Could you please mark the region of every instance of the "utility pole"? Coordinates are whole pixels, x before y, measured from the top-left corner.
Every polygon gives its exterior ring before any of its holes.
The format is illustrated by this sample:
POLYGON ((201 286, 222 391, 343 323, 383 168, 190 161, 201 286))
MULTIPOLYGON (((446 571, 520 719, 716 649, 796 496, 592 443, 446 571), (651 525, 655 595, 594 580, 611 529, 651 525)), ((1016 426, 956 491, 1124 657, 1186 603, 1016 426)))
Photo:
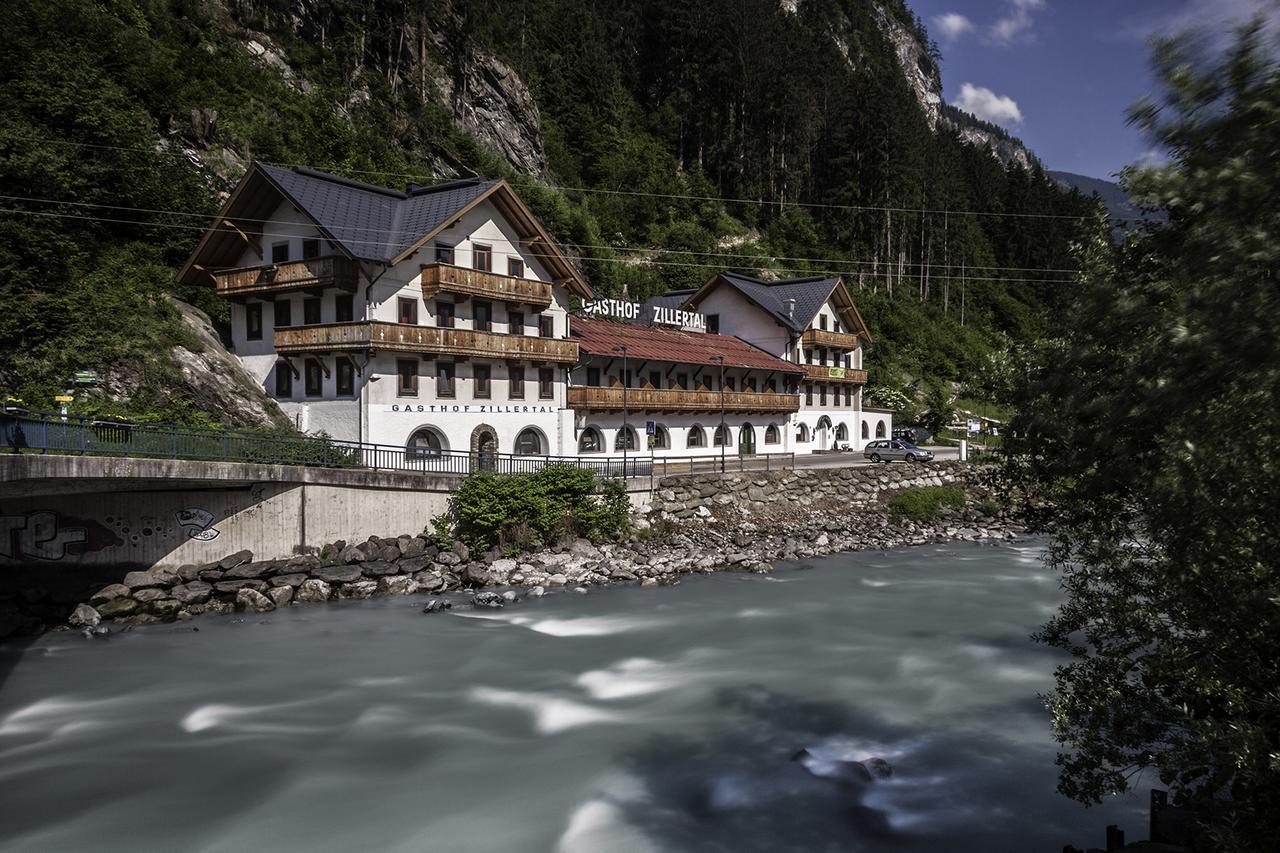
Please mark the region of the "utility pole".
POLYGON ((967 281, 965 271, 964 261, 962 259, 961 283, 962 287, 961 304, 961 325, 964 326, 965 322, 965 286, 967 281))
POLYGON ((628 349, 626 345, 617 345, 612 347, 613 352, 621 352, 623 359, 622 383, 623 421, 622 431, 623 461, 622 472, 625 480, 627 473, 627 452, 630 441, 628 403, 629 372, 628 367, 628 349))
POLYGON ((724 355, 711 356, 711 360, 719 363, 720 383, 719 387, 720 395, 720 426, 717 432, 720 439, 721 454, 721 474, 725 472, 726 465, 725 458, 725 448, 728 436, 725 421, 725 402, 724 355))

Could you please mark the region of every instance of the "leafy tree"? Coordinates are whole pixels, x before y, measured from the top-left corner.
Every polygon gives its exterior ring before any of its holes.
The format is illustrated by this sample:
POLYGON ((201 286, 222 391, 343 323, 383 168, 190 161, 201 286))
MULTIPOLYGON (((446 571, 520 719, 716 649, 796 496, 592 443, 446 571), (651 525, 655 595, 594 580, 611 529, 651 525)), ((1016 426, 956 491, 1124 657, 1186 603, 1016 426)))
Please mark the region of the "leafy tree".
POLYGON ((954 419, 955 411, 948 388, 940 384, 935 384, 928 389, 923 400, 924 411, 918 418, 919 424, 932 434, 936 435, 946 428, 954 419))
POLYGON ((1173 158, 1165 168, 1127 171, 1126 183, 1138 199, 1169 211, 1169 223, 1115 251, 1100 220, 1080 252, 1085 272, 1080 301, 1061 326, 1066 330, 1024 391, 1012 473, 1041 507, 1035 521, 1052 534, 1049 562, 1061 571, 1067 601, 1041 633, 1045 642, 1071 651, 1072 659, 1058 669, 1056 690, 1047 698, 1062 745, 1060 791, 1087 803, 1124 789, 1148 768, 1200 817, 1205 834, 1204 850, 1272 850, 1280 831, 1280 480, 1280 305, 1274 271, 1280 263, 1280 200, 1274 191, 1280 184, 1280 66, 1258 23, 1241 32, 1229 54, 1209 60, 1186 37, 1158 45, 1156 66, 1164 88, 1163 101, 1136 106, 1132 116, 1173 158))

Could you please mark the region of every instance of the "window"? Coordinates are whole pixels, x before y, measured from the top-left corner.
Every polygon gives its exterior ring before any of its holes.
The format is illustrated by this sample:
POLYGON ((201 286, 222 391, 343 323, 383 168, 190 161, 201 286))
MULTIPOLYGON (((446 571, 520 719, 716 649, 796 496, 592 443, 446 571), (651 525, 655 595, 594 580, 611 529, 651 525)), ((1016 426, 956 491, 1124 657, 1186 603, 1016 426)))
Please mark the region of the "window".
POLYGON ((734 377, 726 377, 724 381, 725 387, 728 391, 737 391, 736 380, 734 377))
POLYGON ((744 382, 744 390, 755 392, 757 389, 757 381, 755 377, 747 377, 744 382))
POLYGON ((479 398, 490 398, 490 380, 491 370, 490 366, 477 364, 473 366, 474 388, 474 397, 479 398))
POLYGON ((406 446, 406 460, 419 460, 441 456, 443 448, 442 443, 439 435, 433 430, 428 428, 422 428, 415 431, 411 436, 406 446))
POLYGON ((648 375, 650 386, 656 389, 661 387, 661 371, 655 371, 650 371, 648 375))
POLYGON ((262 320, 262 303, 254 303, 245 304, 245 336, 247 340, 261 340, 263 335, 262 320))
POLYGON ((397 392, 399 396, 418 396, 418 363, 416 359, 398 359, 397 363, 397 392))
POLYGON ((770 393, 777 393, 777 384, 775 379, 768 379, 765 384, 765 390, 770 393))
POLYGON ((435 246, 435 262, 451 265, 454 264, 454 247, 446 244, 437 243, 435 246))
POLYGON ((844 390, 844 403, 846 407, 852 406, 852 387, 846 387, 844 390))
POLYGON ((524 399, 525 395, 524 382, 525 384, 525 371, 523 366, 510 366, 508 369, 509 387, 509 397, 512 399, 524 399))
POLYGON ((775 444, 780 444, 780 431, 776 425, 771 424, 766 428, 764 441, 766 445, 775 444))
POLYGON ((302 260, 317 258, 320 254, 320 241, 315 238, 309 238, 302 241, 302 260))
POLYGON ((878 422, 876 428, 876 438, 884 438, 886 434, 885 422, 882 420, 878 422))
POLYGON ((473 304, 473 309, 474 329, 484 331, 490 331, 492 327, 492 306, 490 302, 477 300, 473 304))
POLYGON ((655 430, 652 439, 652 447, 655 449, 669 449, 670 445, 670 439, 668 430, 663 425, 655 425, 655 430))
POLYGON ((813 387, 812 383, 806 383, 804 387, 805 393, 805 404, 810 407, 813 403, 813 387))
POLYGON ((632 387, 632 373, 630 370, 620 371, 620 384, 628 388, 632 387))
POLYGON ((827 316, 824 314, 819 316, 819 320, 820 330, 827 331, 828 320, 827 316))
POLYGON ((544 337, 554 337, 554 318, 550 315, 539 315, 538 322, 539 336, 544 337))
POLYGON ((846 424, 842 423, 836 427, 835 438, 838 441, 848 441, 848 429, 846 424))
POLYGON ((540 399, 551 399, 554 395, 554 375, 553 368, 539 368, 539 395, 540 399))
POLYGON ((291 301, 286 299, 274 301, 274 326, 277 328, 287 327, 291 325, 291 301))
POLYGON ((809 443, 809 430, 807 425, 803 423, 798 425, 796 436, 796 441, 799 443, 809 443))
POLYGON ((322 381, 323 376, 321 363, 315 359, 307 359, 304 364, 304 385, 305 395, 309 397, 321 396, 323 389, 322 381))
POLYGON ((438 362, 436 366, 436 392, 438 397, 451 398, 455 396, 455 364, 446 362, 438 362))
POLYGON ((508 310, 508 330, 510 334, 520 335, 524 335, 524 313, 521 311, 508 310))
POLYGON ((451 328, 455 325, 455 304, 448 302, 436 302, 436 326, 451 328))
POLYGON ((338 358, 336 362, 336 392, 338 396, 354 395, 354 365, 348 358, 338 358))
POLYGON ((417 325, 417 301, 412 298, 399 297, 397 301, 397 322, 404 325, 417 325))
POLYGON ((482 271, 490 271, 492 254, 490 246, 478 244, 473 244, 473 268, 482 271))
POLYGON ((596 453, 603 452, 604 448, 604 440, 599 430, 594 427, 589 427, 584 430, 579 439, 578 447, 579 453, 596 453))
POLYGON ((869 433, 868 424, 864 421, 861 425, 861 437, 864 441, 869 438, 869 433))
POLYGON ((689 377, 687 373, 682 372, 676 374, 676 386, 683 390, 689 390, 689 377))
POLYGON ((349 322, 353 320, 353 296, 350 294, 337 294, 335 297, 335 322, 349 322))
POLYGON ((714 334, 718 334, 720 330, 719 315, 717 314, 708 314, 706 317, 706 325, 707 333, 714 334))
POLYGON ((822 365, 826 365, 829 364, 828 357, 828 350, 825 348, 819 348, 818 363, 822 365))
POLYGON ((291 365, 287 362, 282 360, 276 363, 275 374, 275 397, 282 399, 286 399, 291 398, 293 393, 292 386, 293 374, 291 365))
POLYGON ((823 384, 819 386, 819 403, 821 406, 825 406, 827 402, 827 386, 823 384))
POLYGON ((688 448, 705 447, 706 439, 705 432, 702 427, 696 425, 689 428, 686 445, 688 448))
POLYGON ((275 264, 287 262, 289 259, 289 242, 281 242, 273 243, 271 249, 271 262, 275 264))
POLYGON ((523 430, 519 433, 516 439, 514 451, 517 455, 540 455, 544 454, 542 438, 539 432, 535 429, 530 427, 523 430))
POLYGON ((523 260, 518 258, 508 258, 508 275, 512 277, 523 278, 525 273, 525 268, 523 260))
POLYGON ((312 325, 321 323, 321 315, 322 303, 320 298, 305 298, 303 302, 304 315, 303 322, 307 325, 312 325))
POLYGON ((715 447, 726 446, 733 446, 732 438, 728 426, 721 425, 716 428, 714 435, 713 443, 715 447))
POLYGON ((635 429, 629 426, 627 426, 619 429, 615 438, 615 444, 614 448, 615 452, 628 451, 635 451, 637 442, 635 429))
POLYGON ((806 358, 808 364, 815 364, 815 350, 810 349, 806 351, 806 358))
POLYGON ((590 387, 599 387, 601 378, 600 369, 597 367, 588 367, 586 373, 586 384, 590 387))

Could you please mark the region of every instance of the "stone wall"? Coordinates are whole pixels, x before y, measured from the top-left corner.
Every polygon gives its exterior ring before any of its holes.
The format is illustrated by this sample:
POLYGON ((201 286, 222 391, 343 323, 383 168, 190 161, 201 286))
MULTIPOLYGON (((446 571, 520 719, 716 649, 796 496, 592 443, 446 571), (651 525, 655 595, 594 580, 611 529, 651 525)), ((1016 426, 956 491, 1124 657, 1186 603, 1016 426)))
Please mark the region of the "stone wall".
POLYGON ((704 519, 719 522, 735 522, 749 517, 757 523, 810 521, 825 514, 837 517, 879 508, 884 494, 912 487, 939 486, 958 482, 965 486, 977 469, 959 462, 942 462, 925 465, 888 464, 840 468, 696 475, 664 478, 657 485, 648 506, 641 506, 638 511, 650 520, 679 521, 704 519))

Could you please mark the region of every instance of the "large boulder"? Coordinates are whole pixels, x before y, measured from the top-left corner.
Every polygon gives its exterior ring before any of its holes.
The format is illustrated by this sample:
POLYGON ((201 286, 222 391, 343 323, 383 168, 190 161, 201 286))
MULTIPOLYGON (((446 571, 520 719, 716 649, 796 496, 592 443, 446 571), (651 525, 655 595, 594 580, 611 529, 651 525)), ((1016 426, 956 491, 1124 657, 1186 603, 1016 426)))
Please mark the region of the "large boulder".
POLYGON ((309 579, 301 582, 295 597, 298 602, 323 602, 329 600, 332 596, 332 588, 327 582, 317 579, 309 579))
POLYGON ((166 597, 155 600, 149 603, 147 607, 148 612, 161 618, 167 621, 175 619, 184 606, 175 598, 166 597))
POLYGON ((237 592, 235 605, 237 610, 244 612, 268 612, 275 609, 275 605, 269 597, 251 588, 242 588, 237 592))
POLYGON ((175 586, 171 591, 171 596, 183 604, 201 604, 207 601, 212 593, 213 587, 208 583, 196 579, 188 583, 175 586))
POLYGON ((74 610, 68 619, 68 623, 74 627, 87 627, 91 628, 97 626, 101 620, 101 616, 97 610, 88 604, 80 603, 74 610))
POLYGON ((309 577, 305 574, 301 573, 293 573, 273 576, 269 582, 272 587, 286 587, 297 588, 309 577))
POLYGON ((354 565, 343 565, 316 568, 313 572, 313 576, 330 584, 337 583, 351 583, 360 580, 362 576, 361 567, 354 565))
POLYGON ((439 573, 431 570, 417 572, 413 578, 420 588, 428 591, 437 591, 443 588, 445 583, 443 576, 439 573))
POLYGON ((146 588, 171 587, 179 581, 179 577, 175 573, 159 569, 144 571, 135 571, 127 573, 122 583, 131 590, 146 588))
POLYGON ((473 603, 476 607, 493 608, 500 608, 504 606, 505 602, 502 597, 498 593, 491 591, 484 591, 476 594, 473 599, 473 603))
POLYGON ((292 586, 285 585, 271 588, 268 592, 268 596, 276 608, 284 607, 291 603, 295 594, 292 586))
POLYGON ((517 560, 506 558, 494 560, 489 566, 489 572, 495 582, 500 583, 506 583, 508 579, 518 568, 517 560))
POLYGON ((424 539, 416 537, 408 538, 401 538, 399 542, 400 551, 403 557, 409 558, 421 556, 425 553, 427 544, 424 539))
POLYGON ((241 580, 219 581, 213 585, 215 590, 220 593, 237 593, 242 589, 247 588, 260 593, 264 593, 268 587, 265 581, 250 579, 241 580))
POLYGON ((405 575, 382 577, 376 582, 378 595, 408 595, 418 591, 418 584, 412 577, 405 575))
POLYGON ((342 599, 366 599, 371 597, 377 592, 377 582, 370 580, 364 580, 351 583, 345 583, 339 588, 338 597, 342 599))
POLYGON ((257 579, 262 577, 277 566, 277 562, 271 561, 243 563, 226 570, 222 580, 251 579, 257 579))
POLYGON ((89 600, 90 605, 99 605, 117 598, 128 597, 130 593, 130 587, 118 583, 108 585, 92 595, 89 600))
POLYGON ((253 551, 243 550, 227 556, 217 562, 217 568, 225 571, 241 564, 253 561, 253 551))
POLYGON ((462 581, 468 585, 480 587, 485 586, 493 582, 492 573, 489 566, 483 563, 474 562, 466 565, 461 574, 462 581))
POLYGON ((395 564, 382 560, 378 560, 361 564, 361 572, 367 577, 376 578, 384 576, 396 574, 399 570, 395 564))
POLYGON ((131 615, 138 611, 141 606, 137 600, 125 597, 118 597, 103 603, 96 608, 102 618, 115 619, 131 615))

